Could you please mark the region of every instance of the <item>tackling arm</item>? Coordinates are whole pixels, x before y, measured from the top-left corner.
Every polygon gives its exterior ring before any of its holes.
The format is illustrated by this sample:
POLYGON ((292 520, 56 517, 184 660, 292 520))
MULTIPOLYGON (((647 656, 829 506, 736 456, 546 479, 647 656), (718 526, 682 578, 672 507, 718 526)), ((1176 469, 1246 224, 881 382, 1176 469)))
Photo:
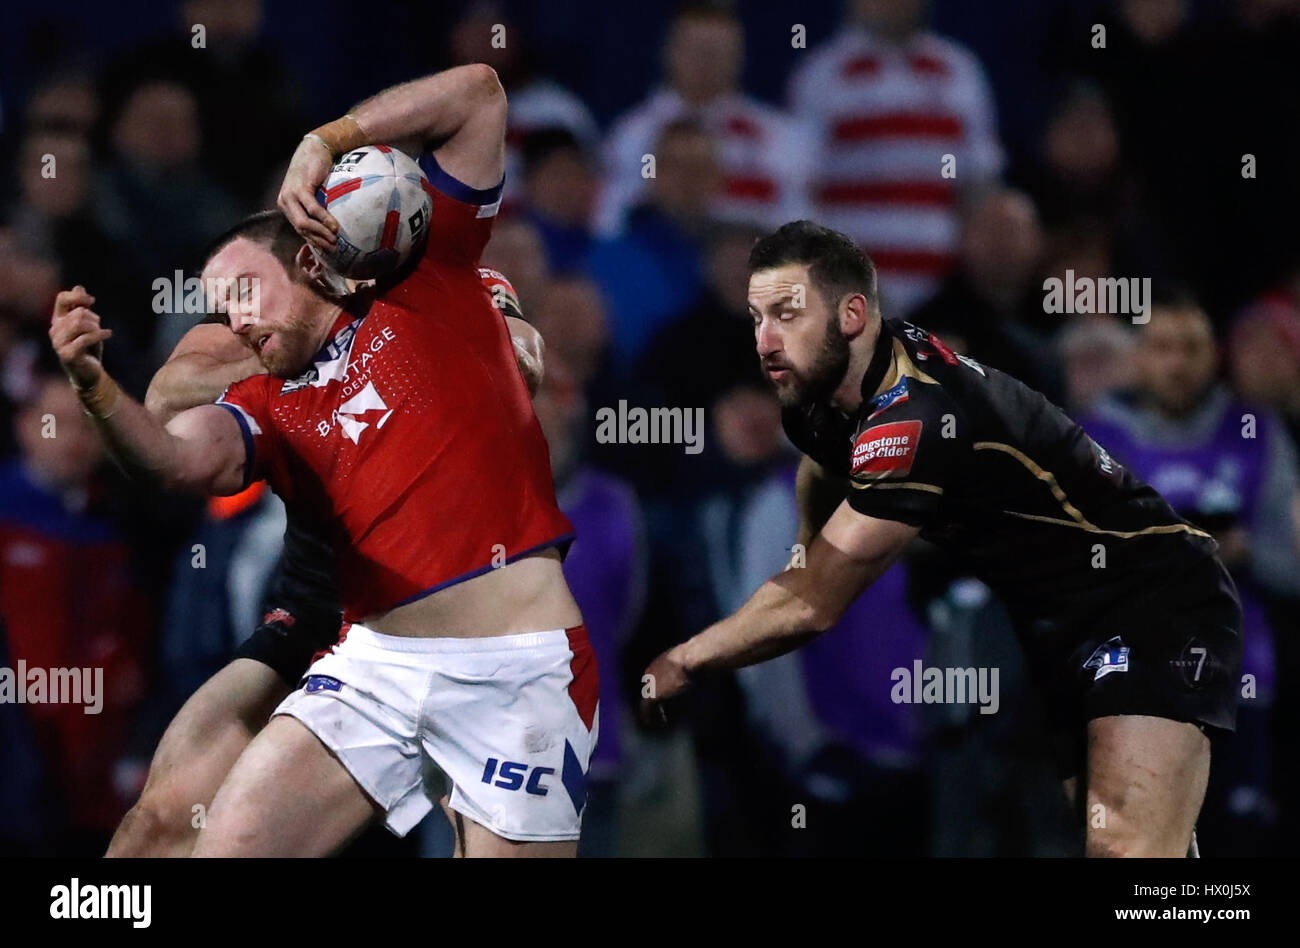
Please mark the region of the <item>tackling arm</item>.
POLYGON ((686 687, 692 675, 707 670, 739 668, 773 658, 799 647, 833 625, 858 595, 891 565, 920 530, 909 524, 863 516, 843 501, 809 547, 805 567, 789 568, 766 582, 737 612, 658 657, 647 670, 655 685, 652 705, 674 696, 686 687))
POLYGON ((213 403, 231 385, 245 378, 265 371, 257 357, 226 326, 208 323, 195 326, 182 337, 166 362, 152 378, 144 403, 146 408, 164 424, 179 413, 193 407, 213 403))

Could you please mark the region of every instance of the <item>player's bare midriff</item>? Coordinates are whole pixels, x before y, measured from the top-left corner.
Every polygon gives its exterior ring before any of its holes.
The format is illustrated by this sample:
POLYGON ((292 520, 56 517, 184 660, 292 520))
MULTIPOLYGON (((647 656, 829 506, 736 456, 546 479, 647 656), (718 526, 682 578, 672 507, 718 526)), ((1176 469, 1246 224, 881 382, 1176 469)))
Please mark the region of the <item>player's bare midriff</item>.
POLYGON ((574 627, 582 622, 581 613, 564 580, 559 552, 551 547, 389 611, 366 617, 362 624, 381 634, 399 636, 471 638, 510 635, 574 627))

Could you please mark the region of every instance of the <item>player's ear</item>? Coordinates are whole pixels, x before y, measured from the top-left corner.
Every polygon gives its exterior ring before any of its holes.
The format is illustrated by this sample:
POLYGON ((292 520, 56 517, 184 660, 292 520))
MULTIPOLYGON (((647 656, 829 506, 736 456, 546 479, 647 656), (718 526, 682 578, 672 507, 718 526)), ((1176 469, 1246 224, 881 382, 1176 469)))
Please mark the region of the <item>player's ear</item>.
POLYGON ((295 265, 310 282, 319 282, 325 269, 324 265, 308 243, 303 242, 299 248, 294 260, 295 265))
POLYGON ((854 337, 866 329, 870 319, 869 305, 864 295, 860 293, 850 293, 841 299, 839 310, 839 318, 841 331, 847 336, 854 337))
POLYGON ((309 284, 332 296, 343 296, 349 294, 349 288, 344 278, 329 269, 310 245, 304 241, 294 258, 295 265, 309 284))

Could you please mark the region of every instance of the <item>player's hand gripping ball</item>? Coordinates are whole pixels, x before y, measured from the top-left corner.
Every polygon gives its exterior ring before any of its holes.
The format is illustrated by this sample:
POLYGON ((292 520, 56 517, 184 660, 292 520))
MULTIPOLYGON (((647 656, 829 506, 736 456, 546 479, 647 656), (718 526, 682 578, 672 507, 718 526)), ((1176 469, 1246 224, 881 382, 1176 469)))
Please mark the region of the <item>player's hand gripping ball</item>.
POLYGON ((317 192, 317 199, 339 224, 334 247, 316 249, 324 263, 342 276, 355 280, 366 280, 384 276, 403 264, 427 232, 431 211, 431 197, 427 180, 415 161, 399 150, 384 145, 367 145, 344 154, 335 165, 317 192))

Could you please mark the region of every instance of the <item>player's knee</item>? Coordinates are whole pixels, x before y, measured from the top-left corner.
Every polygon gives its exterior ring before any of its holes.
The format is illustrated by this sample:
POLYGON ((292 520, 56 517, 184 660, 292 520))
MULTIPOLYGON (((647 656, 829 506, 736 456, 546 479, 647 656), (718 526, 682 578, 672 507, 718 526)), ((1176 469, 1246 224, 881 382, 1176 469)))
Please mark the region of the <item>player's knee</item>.
POLYGON ((172 856, 186 854, 193 843, 197 830, 191 812, 180 804, 173 796, 147 787, 140 799, 125 815, 113 837, 106 855, 111 858, 126 857, 172 856))

